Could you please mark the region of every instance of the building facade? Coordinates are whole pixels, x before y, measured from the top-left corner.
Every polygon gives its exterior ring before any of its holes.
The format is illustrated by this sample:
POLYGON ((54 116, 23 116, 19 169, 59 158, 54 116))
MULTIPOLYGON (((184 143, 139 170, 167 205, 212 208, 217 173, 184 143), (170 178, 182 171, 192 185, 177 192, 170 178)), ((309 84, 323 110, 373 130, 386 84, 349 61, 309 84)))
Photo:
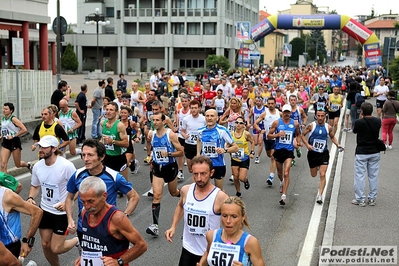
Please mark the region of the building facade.
POLYGON ((55 75, 55 62, 51 59, 55 57, 55 35, 48 32, 48 25, 50 22, 50 18, 47 13, 48 0, 1 0, 0 9, 0 68, 3 69, 13 68, 12 63, 12 38, 18 37, 23 39, 24 69, 32 69, 47 70, 52 69, 55 75))
POLYGON ((99 8, 100 13, 104 14, 110 23, 104 26, 99 25, 98 34, 99 59, 102 71, 126 72, 130 69, 136 72, 150 72, 155 68, 164 67, 168 70, 177 69, 193 70, 206 67, 205 62, 206 57, 210 54, 222 55, 229 59, 230 63, 234 67, 239 45, 236 36, 236 21, 250 21, 253 26, 259 21, 259 1, 233 0, 218 1, 214 0, 169 0, 165 1, 157 0, 77 0, 77 33, 65 35, 65 43, 71 43, 75 48, 79 63, 79 71, 96 69, 97 57, 97 38, 96 25, 86 25, 86 17, 99 8))

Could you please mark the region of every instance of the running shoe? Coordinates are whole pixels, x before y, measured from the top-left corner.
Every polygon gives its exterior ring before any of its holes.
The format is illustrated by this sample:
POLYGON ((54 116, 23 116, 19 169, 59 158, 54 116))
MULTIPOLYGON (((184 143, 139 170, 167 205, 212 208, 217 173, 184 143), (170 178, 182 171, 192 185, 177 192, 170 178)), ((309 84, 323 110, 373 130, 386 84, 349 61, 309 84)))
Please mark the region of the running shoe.
POLYGON ((132 161, 131 160, 129 167, 132 173, 134 173, 135 169, 135 163, 132 161))
POLYGON ((140 167, 138 160, 135 160, 134 164, 135 166, 135 170, 134 168, 133 174, 137 174, 140 167))
POLYGON ((302 149, 298 148, 296 150, 297 157, 300 158, 301 158, 302 155, 301 150, 302 149))
POLYGON ((294 159, 293 158, 291 165, 291 167, 296 166, 296 163, 294 159))
POLYGON ((286 204, 285 200, 286 202, 286 196, 287 195, 283 194, 281 196, 280 202, 279 200, 280 205, 285 205, 286 204))
POLYGON ((241 192, 236 192, 236 197, 241 197, 241 192))
POLYGON ((388 147, 388 149, 392 149, 392 145, 388 145, 387 149, 388 147))
POLYGON ((234 176, 232 174, 229 179, 229 181, 234 182, 234 176))
POLYGON ((322 199, 322 195, 318 195, 316 201, 318 204, 322 204, 323 203, 322 199))
POLYGON ((153 197, 153 189, 151 188, 147 193, 145 196, 149 197, 153 197))
POLYGON ((151 156, 149 155, 144 159, 144 163, 150 164, 149 163, 151 160, 151 156))
POLYGON ((248 178, 247 181, 244 182, 244 187, 247 191, 250 187, 250 184, 248 178))
POLYGON ((375 206, 376 204, 375 199, 369 199, 368 201, 368 205, 371 206, 375 206))
POLYGON ((254 164, 259 164, 260 162, 259 157, 256 157, 254 162, 256 163, 254 164))
POLYGON ((178 180, 184 180, 184 176, 182 171, 179 171, 177 176, 178 180))
POLYGON ((30 162, 27 162, 28 167, 27 165, 27 167, 30 173, 32 174, 32 171, 34 164, 30 162))
POLYGON ((269 177, 266 182, 268 182, 266 183, 270 186, 272 186, 274 177, 270 176, 269 177))
POLYGON ((348 128, 347 132, 352 132, 352 129, 350 128, 348 128))
POLYGON ((151 225, 146 229, 146 233, 152 235, 154 237, 158 237, 159 233, 159 229, 157 224, 153 224, 151 225))
POLYGON ((187 161, 185 159, 184 163, 184 166, 187 166, 187 161))
POLYGON ((365 207, 366 205, 365 201, 363 200, 364 201, 359 201, 355 199, 354 199, 350 202, 354 205, 358 205, 362 207, 365 207))

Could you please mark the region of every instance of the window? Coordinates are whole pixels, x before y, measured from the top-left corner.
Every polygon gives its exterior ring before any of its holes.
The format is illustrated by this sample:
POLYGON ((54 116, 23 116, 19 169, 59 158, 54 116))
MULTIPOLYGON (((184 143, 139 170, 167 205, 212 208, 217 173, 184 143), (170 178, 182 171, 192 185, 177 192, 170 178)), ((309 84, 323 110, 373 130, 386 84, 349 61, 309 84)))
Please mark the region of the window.
POLYGON ((200 23, 187 23, 187 35, 200 35, 200 23))
POLYGON ((204 23, 203 26, 203 35, 216 35, 216 23, 204 23))
POLYGON ((265 38, 262 38, 260 41, 259 46, 261 47, 265 47, 265 38))
POLYGON ((140 23, 139 26, 139 34, 152 34, 152 24, 150 23, 140 23))
POLYGON ((180 35, 184 35, 184 23, 172 23, 172 34, 180 35))
POLYGON ((201 2, 203 1, 199 0, 188 0, 188 8, 201 8, 201 2))
POLYGON ((216 0, 204 0, 204 8, 216 8, 216 0))
POLYGON ((173 0, 172 3, 172 8, 185 8, 185 0, 173 0))
POLYGON ((106 7, 106 16, 109 17, 114 17, 114 7, 106 7))
POLYGON ((155 34, 166 34, 167 32, 167 24, 165 23, 155 23, 155 34))

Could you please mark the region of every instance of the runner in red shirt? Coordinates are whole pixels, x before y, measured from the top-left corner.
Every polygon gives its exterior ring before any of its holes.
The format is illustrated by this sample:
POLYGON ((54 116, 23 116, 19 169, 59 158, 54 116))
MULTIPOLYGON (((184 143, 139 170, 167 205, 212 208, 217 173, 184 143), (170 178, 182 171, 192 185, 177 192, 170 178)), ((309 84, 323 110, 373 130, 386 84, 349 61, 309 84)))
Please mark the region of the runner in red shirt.
POLYGON ((213 98, 217 96, 217 93, 215 91, 211 91, 210 88, 210 83, 207 82, 205 85, 205 92, 203 94, 203 101, 202 103, 205 107, 205 111, 212 108, 211 105, 213 98))

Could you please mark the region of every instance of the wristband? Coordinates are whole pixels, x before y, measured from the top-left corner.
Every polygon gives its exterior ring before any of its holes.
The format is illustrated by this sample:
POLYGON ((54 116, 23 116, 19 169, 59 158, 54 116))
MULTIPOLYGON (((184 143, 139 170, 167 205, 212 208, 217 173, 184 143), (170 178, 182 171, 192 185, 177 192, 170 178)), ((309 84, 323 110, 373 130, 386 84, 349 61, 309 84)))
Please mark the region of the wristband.
POLYGON ((28 197, 27 200, 31 199, 34 200, 34 198, 32 197, 28 197))
POLYGON ((255 152, 253 151, 250 152, 251 155, 255 155, 255 152))

